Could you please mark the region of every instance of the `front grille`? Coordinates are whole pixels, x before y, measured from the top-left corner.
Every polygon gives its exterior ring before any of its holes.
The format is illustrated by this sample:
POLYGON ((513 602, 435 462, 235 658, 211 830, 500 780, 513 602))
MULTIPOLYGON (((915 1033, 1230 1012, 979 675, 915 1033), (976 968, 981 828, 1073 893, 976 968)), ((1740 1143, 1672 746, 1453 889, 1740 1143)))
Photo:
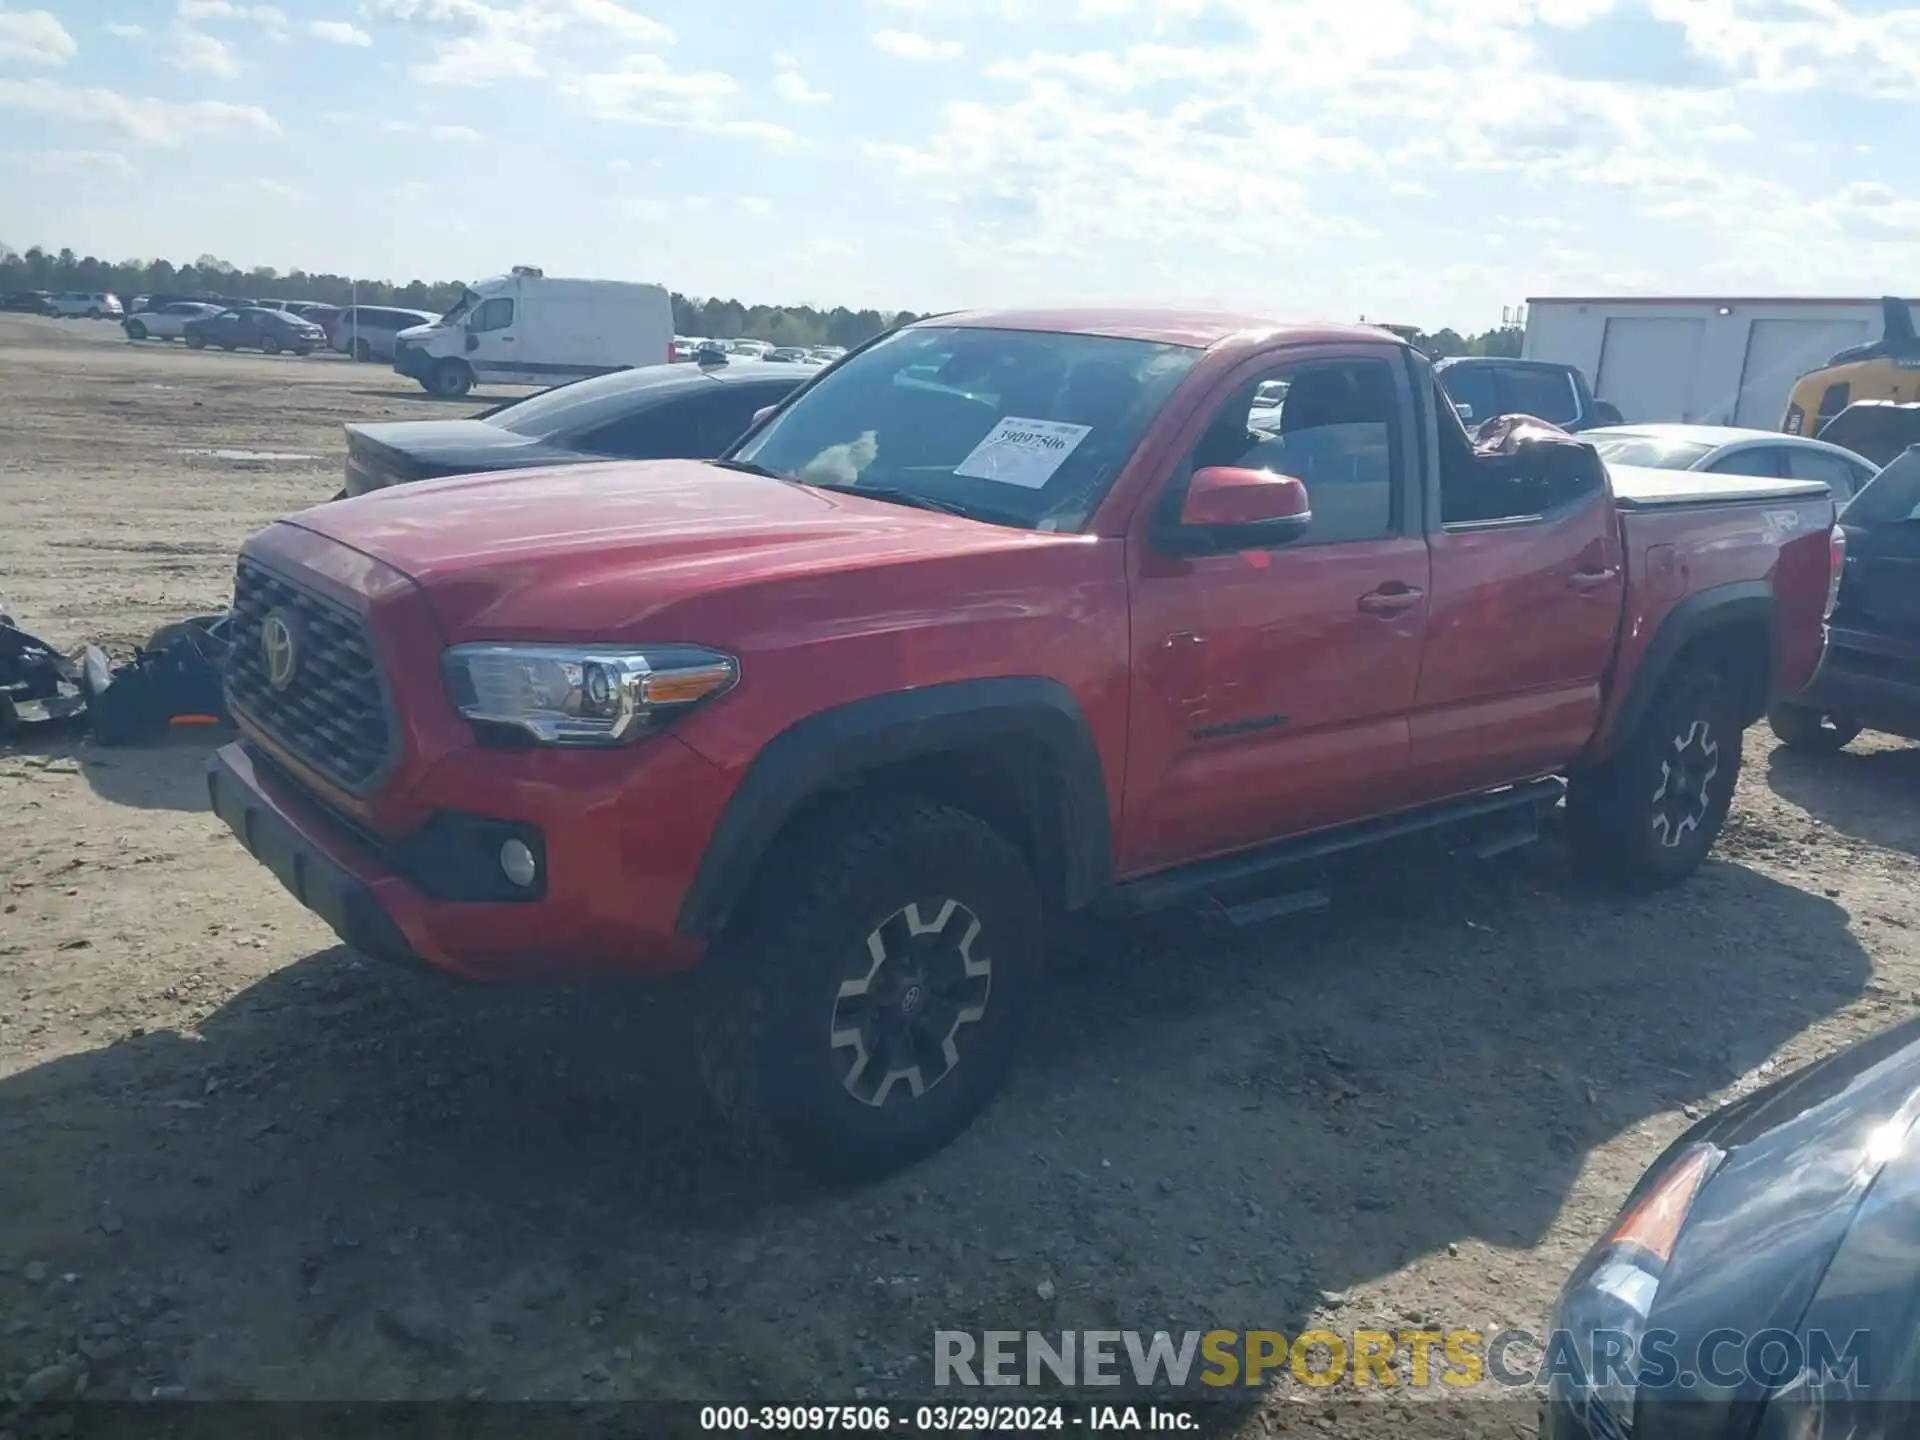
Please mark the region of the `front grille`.
POLYGON ((371 643, 362 619, 353 611, 298 588, 243 559, 237 570, 226 681, 229 704, 259 727, 295 758, 351 793, 364 792, 380 779, 392 751, 392 731, 371 643), (272 684, 263 632, 270 616, 278 616, 293 639, 292 676, 281 689, 272 684))

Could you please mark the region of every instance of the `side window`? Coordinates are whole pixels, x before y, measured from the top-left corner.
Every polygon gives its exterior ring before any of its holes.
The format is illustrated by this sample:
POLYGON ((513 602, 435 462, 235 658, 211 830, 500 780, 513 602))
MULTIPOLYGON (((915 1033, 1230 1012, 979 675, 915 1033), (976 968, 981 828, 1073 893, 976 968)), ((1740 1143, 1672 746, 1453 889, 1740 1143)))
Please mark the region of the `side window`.
POLYGON ((1451 367, 1440 373, 1444 394, 1442 398, 1456 407, 1465 406, 1468 413, 1461 416, 1464 423, 1474 426, 1494 417, 1500 411, 1500 401, 1496 390, 1492 369, 1478 364, 1451 367))
POLYGON ((473 333, 496 331, 510 328, 514 319, 514 301, 507 297, 493 297, 482 303, 473 314, 468 323, 468 330, 473 333))
POLYGON ((572 446, 590 453, 635 460, 712 458, 722 447, 712 439, 721 402, 729 397, 702 394, 659 401, 578 437, 572 446))
POLYGON ((1742 450, 1714 462, 1706 467, 1710 473, 1764 478, 1783 478, 1782 456, 1780 446, 1758 446, 1742 450))
POLYGON ((1398 465, 1393 442, 1397 410, 1392 374, 1386 363, 1372 359, 1296 363, 1244 384, 1223 406, 1189 455, 1190 470, 1223 465, 1266 470, 1298 478, 1308 487, 1313 519, 1300 545, 1341 543, 1392 536, 1398 529, 1398 465))
POLYGON ((1795 448, 1786 451, 1791 479, 1814 480, 1827 484, 1836 502, 1845 502, 1859 486, 1856 466, 1843 457, 1815 450, 1795 448))
POLYGON ((701 458, 720 455, 746 432, 752 422, 753 415, 763 407, 778 403, 787 392, 754 385, 723 385, 718 399, 713 406, 707 422, 707 447, 701 458))
POLYGON ((1529 415, 1561 425, 1576 421, 1578 417, 1576 397, 1569 377, 1562 371, 1515 366, 1498 370, 1503 413, 1529 415))
POLYGON ((1812 434, 1817 435, 1820 429, 1848 406, 1850 399, 1850 382, 1827 385, 1821 397, 1812 434))

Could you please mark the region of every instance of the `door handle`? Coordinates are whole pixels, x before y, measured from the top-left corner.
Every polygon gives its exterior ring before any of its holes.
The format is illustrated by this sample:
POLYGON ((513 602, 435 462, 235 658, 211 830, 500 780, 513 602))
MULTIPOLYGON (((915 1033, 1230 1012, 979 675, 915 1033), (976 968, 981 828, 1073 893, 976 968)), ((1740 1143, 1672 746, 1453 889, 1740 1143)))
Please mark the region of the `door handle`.
POLYGON ((1379 616, 1393 616, 1404 612, 1418 605, 1425 597, 1424 590, 1397 582, 1390 582, 1358 598, 1357 606, 1363 613, 1379 616))
POLYGON ((1580 593, 1588 593, 1599 589, 1607 585, 1617 577, 1619 572, 1617 567, 1609 566, 1599 570, 1583 570, 1574 572, 1568 579, 1569 587, 1580 593))

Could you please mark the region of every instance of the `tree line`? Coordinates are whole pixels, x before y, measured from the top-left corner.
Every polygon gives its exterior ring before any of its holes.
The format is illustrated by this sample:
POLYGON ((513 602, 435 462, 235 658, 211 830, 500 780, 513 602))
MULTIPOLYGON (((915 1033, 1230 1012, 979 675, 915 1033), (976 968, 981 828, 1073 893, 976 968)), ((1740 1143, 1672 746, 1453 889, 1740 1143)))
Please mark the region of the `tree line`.
MULTIPOLYGON (((243 269, 208 253, 180 266, 164 259, 109 262, 63 249, 52 253, 37 245, 19 253, 0 245, 0 293, 24 291, 112 292, 126 301, 136 295, 164 294, 227 301, 241 298, 315 301, 343 305, 357 301, 442 313, 457 301, 464 282, 414 280, 405 284, 293 269, 284 273, 269 265, 243 269)), ((891 327, 921 318, 912 311, 748 305, 731 298, 693 297, 675 293, 671 297, 676 334, 727 339, 747 336, 780 345, 857 345, 891 327)), ((1519 355, 1522 329, 1505 326, 1465 337, 1449 327, 1430 333, 1401 330, 1433 359, 1456 355, 1519 355)))

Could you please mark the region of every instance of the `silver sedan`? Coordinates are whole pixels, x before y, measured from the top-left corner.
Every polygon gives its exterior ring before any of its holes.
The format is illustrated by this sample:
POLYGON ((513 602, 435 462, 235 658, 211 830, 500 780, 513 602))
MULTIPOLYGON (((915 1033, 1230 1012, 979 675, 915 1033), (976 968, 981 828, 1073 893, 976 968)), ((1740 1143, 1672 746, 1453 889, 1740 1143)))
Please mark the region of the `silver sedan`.
POLYGON ((1847 449, 1813 439, 1754 429, 1678 424, 1643 424, 1592 428, 1578 437, 1596 447, 1604 461, 1615 464, 1731 475, 1816 480, 1827 483, 1836 502, 1845 502, 1875 474, 1877 467, 1847 449))

